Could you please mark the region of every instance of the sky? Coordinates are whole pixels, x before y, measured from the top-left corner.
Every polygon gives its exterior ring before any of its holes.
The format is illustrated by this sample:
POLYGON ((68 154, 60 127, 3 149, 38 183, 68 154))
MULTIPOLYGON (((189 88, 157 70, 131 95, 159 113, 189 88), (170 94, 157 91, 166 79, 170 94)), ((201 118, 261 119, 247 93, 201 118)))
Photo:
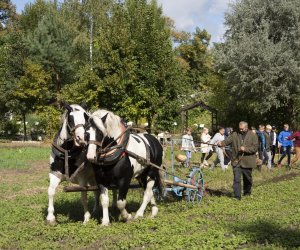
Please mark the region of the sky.
MULTIPOLYGON (((195 31, 195 28, 198 27, 202 29, 206 29, 211 35, 211 42, 221 42, 223 35, 225 31, 224 22, 224 14, 228 9, 228 3, 234 0, 158 0, 158 3, 162 6, 164 14, 170 17, 175 21, 175 25, 178 30, 182 30, 186 31, 191 32, 195 31)), ((26 3, 33 2, 33 0, 11 0, 16 6, 19 13, 23 10, 26 3)))

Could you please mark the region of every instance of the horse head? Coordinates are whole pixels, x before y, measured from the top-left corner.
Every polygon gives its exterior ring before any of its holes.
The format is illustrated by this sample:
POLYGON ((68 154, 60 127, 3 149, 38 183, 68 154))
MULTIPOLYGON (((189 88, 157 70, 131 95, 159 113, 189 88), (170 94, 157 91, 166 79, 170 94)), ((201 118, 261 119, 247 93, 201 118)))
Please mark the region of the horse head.
POLYGON ((63 128, 65 128, 67 134, 71 135, 71 136, 74 140, 74 142, 76 146, 82 146, 86 145, 85 140, 85 128, 88 123, 89 118, 89 114, 79 105, 75 104, 70 105, 66 104, 64 104, 64 106, 66 110, 64 117, 64 121, 63 128))
POLYGON ((107 132, 105 124, 106 119, 108 114, 107 114, 102 117, 100 117, 97 115, 92 115, 89 121, 89 125, 86 129, 86 135, 85 140, 87 141, 88 145, 87 155, 87 159, 92 162, 95 163, 97 159, 97 149, 102 147, 103 142, 106 136, 107 136, 107 132))

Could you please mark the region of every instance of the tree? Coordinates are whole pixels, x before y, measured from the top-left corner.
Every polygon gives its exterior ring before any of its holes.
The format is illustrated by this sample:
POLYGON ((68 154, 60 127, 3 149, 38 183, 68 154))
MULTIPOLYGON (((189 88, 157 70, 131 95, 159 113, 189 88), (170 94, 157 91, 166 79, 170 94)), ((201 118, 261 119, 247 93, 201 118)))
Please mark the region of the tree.
POLYGON ((0 0, 0 32, 6 29, 10 22, 15 19, 17 18, 15 7, 10 0, 0 0))
POLYGON ((11 105, 12 110, 16 112, 21 114, 23 118, 24 130, 24 140, 28 139, 27 138, 26 129, 26 114, 31 112, 35 110, 39 105, 43 105, 48 98, 49 100, 49 94, 48 83, 51 78, 50 74, 45 72, 40 65, 32 63, 31 61, 26 61, 24 67, 25 72, 16 85, 12 95, 13 102, 11 105))
POLYGON ((299 51, 300 47, 300 2, 296 0, 287 1, 283 0, 268 1, 250 0, 243 0, 231 5, 231 11, 225 15, 225 23, 228 28, 225 35, 225 42, 216 47, 216 62, 215 66, 217 71, 225 76, 230 92, 234 97, 235 102, 241 107, 243 104, 243 111, 247 110, 249 120, 254 120, 258 114, 265 117, 269 114, 282 114, 281 120, 290 122, 295 128, 296 118, 296 114, 300 107, 299 103, 300 85, 300 73, 299 69, 300 57, 299 51), (286 110, 284 115, 281 110, 286 110))
POLYGON ((76 70, 73 59, 74 53, 73 41, 76 36, 71 28, 69 23, 60 16, 58 11, 52 10, 46 13, 39 22, 37 28, 27 35, 27 46, 31 60, 36 63, 42 65, 44 70, 51 73, 52 80, 49 87, 53 93, 52 99, 56 101, 63 85, 70 83, 74 80, 74 74, 76 70))
POLYGON ((137 72, 135 82, 135 92, 133 96, 136 98, 136 102, 141 104, 138 109, 140 114, 146 118, 150 129, 155 117, 160 118, 166 122, 167 117, 172 120, 172 116, 166 115, 166 113, 173 113, 178 107, 178 94, 179 78, 177 73, 180 68, 175 58, 172 47, 170 26, 167 19, 163 16, 161 7, 158 8, 157 1, 153 0, 149 2, 142 0, 129 0, 125 2, 128 13, 132 40, 135 45, 134 50, 134 56, 137 62, 137 72), (163 109, 168 106, 169 108, 163 109))
POLYGON ((184 32, 180 35, 176 34, 176 40, 180 43, 176 50, 177 54, 181 58, 187 63, 188 67, 188 81, 190 85, 193 90, 202 90, 206 83, 205 80, 205 75, 211 71, 210 64, 211 60, 208 47, 210 42, 210 36, 208 32, 197 27, 194 33, 191 35, 184 32))

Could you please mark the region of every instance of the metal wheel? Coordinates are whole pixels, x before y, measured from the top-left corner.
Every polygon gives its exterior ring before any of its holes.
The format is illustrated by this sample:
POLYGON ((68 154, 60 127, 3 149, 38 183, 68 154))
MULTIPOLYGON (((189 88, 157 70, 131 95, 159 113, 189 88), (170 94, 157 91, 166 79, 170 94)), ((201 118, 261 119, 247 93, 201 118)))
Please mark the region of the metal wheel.
POLYGON ((187 184, 189 184, 197 187, 197 189, 193 189, 189 188, 186 189, 186 199, 188 202, 195 203, 200 203, 202 200, 204 192, 204 177, 202 171, 198 168, 194 167, 190 173, 187 182, 187 184))

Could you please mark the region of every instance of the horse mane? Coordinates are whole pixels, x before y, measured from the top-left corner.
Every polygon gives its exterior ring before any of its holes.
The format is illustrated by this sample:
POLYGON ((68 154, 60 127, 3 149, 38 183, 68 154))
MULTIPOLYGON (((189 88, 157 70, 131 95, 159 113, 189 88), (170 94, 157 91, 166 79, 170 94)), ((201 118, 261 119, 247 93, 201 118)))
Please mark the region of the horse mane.
POLYGON ((95 111, 92 115, 94 122, 97 128, 101 130, 104 134, 106 137, 106 135, 112 137, 117 137, 120 133, 121 118, 117 115, 116 116, 113 112, 101 109, 98 109, 100 110, 95 111), (104 124, 101 118, 104 117, 107 116, 105 122, 104 124))

